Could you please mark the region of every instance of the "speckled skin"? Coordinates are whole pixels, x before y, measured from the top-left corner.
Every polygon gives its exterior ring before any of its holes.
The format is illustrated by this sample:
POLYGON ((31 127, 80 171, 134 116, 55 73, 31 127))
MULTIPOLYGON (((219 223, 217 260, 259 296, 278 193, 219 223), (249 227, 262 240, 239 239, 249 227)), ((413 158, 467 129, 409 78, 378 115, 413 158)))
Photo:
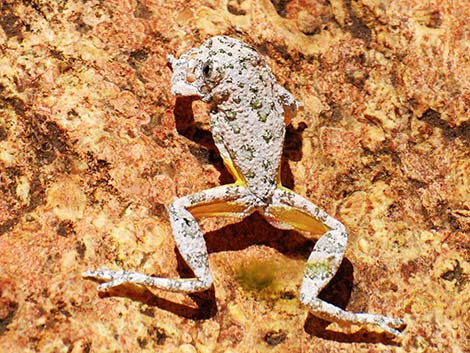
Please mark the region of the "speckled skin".
POLYGON ((286 123, 302 105, 293 98, 291 94, 278 84, 270 69, 256 50, 236 39, 224 36, 217 36, 209 39, 200 47, 189 50, 178 59, 170 56, 169 60, 173 68, 172 93, 177 96, 196 96, 210 104, 212 133, 217 147, 227 167, 236 179, 235 183, 221 186, 177 199, 168 207, 175 241, 182 256, 194 272, 195 279, 171 279, 148 276, 140 273, 124 271, 113 271, 106 268, 85 272, 84 276, 108 281, 97 288, 102 291, 126 283, 140 284, 172 291, 189 292, 203 291, 213 285, 204 238, 195 216, 220 216, 229 215, 243 218, 256 211, 260 213, 275 227, 286 229, 295 229, 322 234, 308 259, 299 298, 315 316, 345 324, 373 324, 396 336, 402 335, 398 329, 405 324, 403 320, 372 314, 347 312, 318 298, 318 294, 328 283, 337 271, 343 259, 348 237, 344 226, 308 200, 281 185, 279 175, 286 123))
POLYGON ((211 123, 214 140, 224 161, 230 161, 235 168, 241 180, 246 183, 251 192, 262 200, 268 202, 277 186, 277 176, 281 158, 285 131, 284 110, 288 110, 290 115, 297 113, 297 103, 286 90, 278 84, 270 69, 266 65, 263 59, 254 49, 239 41, 226 37, 216 37, 206 41, 202 47, 188 51, 178 60, 170 59, 174 68, 172 83, 172 93, 176 95, 198 95, 205 101, 211 104, 211 123), (188 84, 185 78, 194 76, 195 81, 188 84), (197 72, 203 73, 197 76, 197 72))

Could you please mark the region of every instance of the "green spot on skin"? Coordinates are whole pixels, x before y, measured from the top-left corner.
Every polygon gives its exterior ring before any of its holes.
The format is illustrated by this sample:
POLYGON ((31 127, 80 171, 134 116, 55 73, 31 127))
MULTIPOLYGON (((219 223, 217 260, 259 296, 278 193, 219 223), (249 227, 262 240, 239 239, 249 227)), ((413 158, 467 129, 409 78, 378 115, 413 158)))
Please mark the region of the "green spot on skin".
POLYGON ((228 120, 232 121, 236 119, 236 112, 232 111, 225 111, 225 114, 228 120))
POLYGON ((258 112, 258 115, 259 121, 264 122, 266 122, 267 118, 267 114, 262 112, 258 112))
POLYGON ((273 137, 273 135, 271 131, 266 131, 265 135, 263 135, 263 137, 266 142, 266 143, 270 143, 269 142, 273 137))
POLYGON ((239 131, 241 131, 239 126, 235 124, 231 124, 230 126, 231 126, 233 132, 237 134, 241 132, 239 131))
POLYGON ((269 180, 268 176, 264 175, 266 176, 263 176, 262 181, 263 179, 263 183, 267 184, 268 183, 270 179, 269 180))
POLYGON ((249 171, 245 173, 245 177, 249 179, 251 179, 255 177, 256 175, 253 171, 249 171))
POLYGON ((235 97, 234 100, 235 103, 238 104, 241 102, 241 98, 239 97, 235 97))
POLYGON ((263 160, 262 163, 263 168, 267 169, 266 170, 271 166, 271 162, 267 160, 263 160))
POLYGON ((306 265, 305 272, 305 276, 309 278, 313 278, 324 277, 331 272, 331 265, 330 261, 326 260, 323 262, 308 262, 306 265))
POLYGON ((258 109, 262 107, 262 101, 258 99, 253 99, 250 104, 253 109, 258 109))
POLYGON ((247 152, 248 152, 249 156, 248 154, 248 159, 251 160, 254 158, 254 148, 252 146, 248 145, 247 146, 246 144, 241 146, 241 149, 247 152))

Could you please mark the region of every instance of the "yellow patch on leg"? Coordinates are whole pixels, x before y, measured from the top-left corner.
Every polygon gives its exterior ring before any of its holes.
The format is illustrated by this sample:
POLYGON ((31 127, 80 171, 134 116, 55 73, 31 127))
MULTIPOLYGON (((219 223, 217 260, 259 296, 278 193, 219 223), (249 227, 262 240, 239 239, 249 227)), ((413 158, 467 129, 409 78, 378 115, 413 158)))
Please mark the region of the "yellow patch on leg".
POLYGON ((293 208, 289 206, 269 206, 269 212, 277 222, 290 225, 296 229, 310 232, 314 234, 320 235, 330 230, 324 223, 308 214, 300 210, 293 208))
POLYGON ((229 201, 217 201, 188 207, 188 210, 196 217, 226 216, 238 216, 245 211, 246 207, 245 205, 229 201))

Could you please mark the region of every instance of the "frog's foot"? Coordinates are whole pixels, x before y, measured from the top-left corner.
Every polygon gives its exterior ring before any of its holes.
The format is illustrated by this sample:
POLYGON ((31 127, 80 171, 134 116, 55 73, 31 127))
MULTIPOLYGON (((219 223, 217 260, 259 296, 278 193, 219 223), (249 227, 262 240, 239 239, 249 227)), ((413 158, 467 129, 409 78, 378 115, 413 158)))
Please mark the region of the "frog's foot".
MULTIPOLYGON (((362 314, 365 318, 365 322, 370 324, 375 325, 381 328, 386 332, 398 337, 402 336, 402 332, 397 329, 404 327, 405 323, 403 319, 394 318, 381 315, 366 314, 362 314)), ((357 314, 361 316, 361 313, 357 314)))
POLYGON ((163 289, 171 291, 192 292, 202 291, 209 288, 212 284, 212 279, 208 268, 206 269, 207 273, 203 278, 185 279, 172 279, 149 276, 138 272, 121 270, 114 271, 104 267, 103 267, 96 271, 87 271, 82 274, 83 277, 93 278, 106 281, 108 281, 97 286, 97 290, 101 292, 106 292, 113 288, 124 284, 143 285, 143 286, 163 289))
POLYGON ((135 284, 145 282, 145 275, 135 272, 120 270, 115 271, 110 269, 106 267, 102 267, 95 271, 86 271, 82 273, 82 276, 86 278, 94 278, 94 279, 106 281, 105 283, 100 284, 97 288, 98 291, 103 292, 107 291, 114 287, 116 287, 126 282, 135 283, 135 284))
POLYGON ((100 280, 112 280, 117 272, 110 269, 104 266, 97 269, 99 270, 93 271, 86 271, 82 273, 82 277, 87 278, 94 278, 100 280))
POLYGON ((304 298, 303 302, 308 306, 313 314, 328 321, 346 325, 369 325, 381 328, 381 329, 390 334, 397 337, 401 337, 402 335, 401 329, 405 326, 405 320, 381 315, 365 313, 354 313, 345 311, 317 298, 312 299, 309 301, 304 298))

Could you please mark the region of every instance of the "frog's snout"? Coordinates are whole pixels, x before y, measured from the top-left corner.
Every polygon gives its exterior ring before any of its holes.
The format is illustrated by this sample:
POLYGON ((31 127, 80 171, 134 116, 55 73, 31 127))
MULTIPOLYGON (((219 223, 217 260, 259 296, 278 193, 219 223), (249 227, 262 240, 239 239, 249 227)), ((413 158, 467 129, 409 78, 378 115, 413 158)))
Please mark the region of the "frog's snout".
POLYGON ((194 68, 188 67, 188 63, 185 57, 178 59, 169 54, 167 58, 173 72, 171 83, 171 93, 176 96, 192 96, 203 97, 196 84, 197 78, 194 72, 194 68))

